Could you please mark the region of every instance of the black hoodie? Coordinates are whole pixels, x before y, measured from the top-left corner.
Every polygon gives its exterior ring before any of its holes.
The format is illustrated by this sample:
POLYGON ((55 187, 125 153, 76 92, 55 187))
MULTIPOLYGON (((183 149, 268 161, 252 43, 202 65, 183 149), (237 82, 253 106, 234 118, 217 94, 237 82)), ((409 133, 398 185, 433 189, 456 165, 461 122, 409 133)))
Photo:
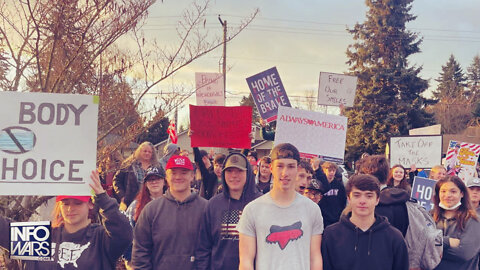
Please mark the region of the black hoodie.
MULTIPOLYGON (((103 211, 100 212, 105 226, 96 223, 92 223, 74 233, 69 233, 65 230, 63 225, 52 229, 51 235, 53 252, 53 261, 24 261, 24 269, 31 270, 84 269, 92 270, 109 269, 114 269, 117 260, 132 241, 132 230, 126 217, 119 211, 117 203, 115 199, 109 197, 105 192, 94 197, 95 204, 103 211)), ((9 222, 5 217, 0 217, 0 246, 9 249, 9 222)))
POLYGON ((376 208, 375 211, 376 214, 384 216, 388 219, 389 223, 399 230, 404 237, 406 233, 409 223, 408 218, 408 214, 406 204, 410 197, 408 193, 403 189, 392 187, 388 187, 381 190, 379 203, 376 208))
POLYGON ((339 221, 341 213, 345 209, 346 205, 346 191, 341 178, 335 177, 333 181, 329 183, 326 176, 320 167, 316 172, 316 177, 322 184, 326 191, 323 195, 322 199, 318 204, 321 210, 324 222, 324 228, 334 223, 339 221))
MULTIPOLYGON (((195 255, 195 269, 200 270, 238 269, 239 265, 239 245, 238 247, 239 234, 237 230, 237 225, 244 207, 251 201, 262 195, 257 189, 255 183, 255 176, 252 171, 251 166, 243 155, 241 155, 245 158, 247 166, 247 178, 239 201, 230 197, 228 185, 225 180, 225 172, 222 172, 222 177, 223 193, 218 194, 209 200, 205 214, 202 221, 197 249, 195 255)), ((228 160, 231 154, 224 160, 228 160)))
POLYGON ((408 254, 406 244, 400 232, 395 228, 389 224, 385 217, 379 216, 375 216, 376 219, 374 223, 366 232, 357 227, 350 221, 351 213, 346 216, 342 216, 340 221, 326 228, 323 235, 322 244, 323 270, 362 270, 366 269, 371 270, 409 270, 408 254))

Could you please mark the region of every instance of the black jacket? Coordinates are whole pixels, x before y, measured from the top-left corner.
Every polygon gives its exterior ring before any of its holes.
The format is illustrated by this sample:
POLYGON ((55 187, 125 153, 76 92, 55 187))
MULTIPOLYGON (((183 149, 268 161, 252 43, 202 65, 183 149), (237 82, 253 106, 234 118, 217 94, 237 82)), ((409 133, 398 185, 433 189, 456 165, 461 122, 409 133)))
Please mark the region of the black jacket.
POLYGON ((375 216, 376 220, 372 226, 365 232, 354 225, 350 220, 351 214, 342 217, 340 221, 326 228, 323 235, 322 244, 323 270, 362 270, 366 269, 371 270, 409 270, 408 254, 406 244, 400 232, 395 228, 389 224, 385 217, 375 216))
MULTIPOLYGON (((53 261, 24 261, 24 269, 30 270, 85 269, 91 270, 112 269, 115 267, 117 260, 132 241, 132 229, 125 215, 120 212, 115 199, 109 198, 107 194, 103 193, 95 197, 95 203, 102 211, 100 212, 105 226, 96 223, 92 223, 76 232, 70 234, 65 230, 63 225, 52 229, 51 237, 53 252, 53 261)), ((3 217, 0 217, 0 246, 9 249, 9 221, 3 217)))
POLYGON ((399 230, 404 237, 405 235, 409 224, 406 203, 409 199, 409 194, 405 190, 398 188, 388 187, 381 190, 380 195, 380 201, 375 210, 375 214, 384 216, 388 219, 389 223, 399 230))
POLYGON ((116 197, 119 203, 124 202, 128 207, 135 198, 140 188, 140 185, 135 172, 136 169, 133 164, 129 166, 118 171, 115 175, 113 179, 113 186, 115 193, 116 197))
POLYGON ((317 170, 316 175, 317 179, 321 182, 326 191, 323 195, 322 199, 319 203, 321 210, 324 222, 324 228, 334 223, 339 221, 340 216, 346 205, 346 192, 341 178, 335 178, 330 184, 328 181, 321 168, 317 170))
POLYGON ((194 155, 194 160, 197 165, 198 169, 200 170, 201 176, 200 196, 208 200, 214 196, 217 192, 219 184, 217 175, 215 173, 212 166, 207 169, 203 161, 198 147, 193 147, 194 155))

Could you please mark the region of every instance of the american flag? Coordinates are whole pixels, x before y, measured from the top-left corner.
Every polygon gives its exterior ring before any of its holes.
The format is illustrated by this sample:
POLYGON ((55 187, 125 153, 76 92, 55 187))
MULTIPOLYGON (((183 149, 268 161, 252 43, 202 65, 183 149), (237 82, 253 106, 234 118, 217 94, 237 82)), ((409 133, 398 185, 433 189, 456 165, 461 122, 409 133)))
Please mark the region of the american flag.
POLYGON ((176 127, 174 122, 173 119, 170 123, 170 124, 167 131, 170 137, 170 139, 173 144, 177 144, 178 137, 177 136, 176 131, 176 127))
POLYGON ((230 210, 224 212, 222 217, 221 230, 221 239, 238 239, 239 237, 239 233, 237 229, 237 225, 240 219, 242 212, 242 210, 230 210))
POLYGON ((462 148, 468 148, 473 152, 474 152, 477 157, 480 153, 480 145, 478 144, 468 143, 455 141, 451 140, 447 151, 446 158, 447 161, 451 159, 455 153, 455 146, 457 146, 457 144, 462 148))

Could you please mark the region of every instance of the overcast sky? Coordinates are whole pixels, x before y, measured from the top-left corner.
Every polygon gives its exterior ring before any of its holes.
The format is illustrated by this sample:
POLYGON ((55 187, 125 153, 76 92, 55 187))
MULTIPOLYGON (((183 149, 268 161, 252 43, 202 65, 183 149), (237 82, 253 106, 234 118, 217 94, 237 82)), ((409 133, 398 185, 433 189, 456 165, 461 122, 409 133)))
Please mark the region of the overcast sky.
MULTIPOLYGON (((289 96, 304 96, 306 91, 317 91, 320 71, 342 73, 348 70, 347 59, 345 53, 348 45, 353 43, 352 36, 344 29, 364 21, 367 9, 364 1, 350 0, 327 1, 323 0, 297 0, 293 1, 275 0, 219 0, 211 2, 207 17, 206 26, 212 34, 222 35, 222 27, 217 18, 218 14, 232 26, 236 26, 242 18, 248 17, 257 7, 260 12, 250 26, 227 45, 227 65, 229 69, 227 76, 227 105, 238 105, 241 97, 250 93, 245 78, 270 68, 276 66, 289 96)), ((408 29, 417 33, 422 37, 421 52, 409 58, 411 65, 423 66, 421 77, 430 81, 430 90, 435 88, 439 72, 452 53, 458 60, 465 72, 475 55, 480 54, 480 0, 418 0, 413 2, 411 13, 418 17, 407 25, 408 29)), ((181 12, 192 1, 180 0, 165 0, 156 3, 150 10, 150 14, 144 29, 146 34, 164 42, 170 42, 175 32, 174 23, 180 19, 181 12)), ((220 48, 183 69, 175 76, 174 80, 158 87, 165 87, 169 84, 183 82, 194 85, 194 72, 219 72, 219 63, 222 53, 220 48)), ((184 122, 188 112, 182 110, 180 122, 184 122)), ((184 104, 196 104, 193 97, 184 104)), ((302 102, 303 98, 297 98, 298 106, 302 102)))

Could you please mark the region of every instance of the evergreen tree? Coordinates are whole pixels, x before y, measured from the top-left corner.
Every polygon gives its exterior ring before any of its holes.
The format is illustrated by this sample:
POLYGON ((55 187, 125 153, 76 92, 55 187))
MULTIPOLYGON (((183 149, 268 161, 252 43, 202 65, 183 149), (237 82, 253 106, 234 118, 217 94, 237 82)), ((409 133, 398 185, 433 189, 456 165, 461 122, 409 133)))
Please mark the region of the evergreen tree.
POLYGON ((472 98, 473 102, 479 102, 480 100, 480 55, 476 55, 473 60, 471 65, 467 68, 467 83, 468 87, 469 95, 472 98))
POLYGON ((167 139, 169 135, 168 134, 167 130, 169 126, 170 122, 170 121, 167 117, 163 117, 156 123, 152 125, 152 126, 142 133, 138 135, 137 139, 137 143, 141 143, 145 141, 148 141, 152 143, 152 144, 156 144, 163 141, 167 139))
POLYGON ((251 106, 252 108, 252 124, 255 124, 259 125, 260 114, 259 113, 256 106, 252 96, 250 93, 248 97, 244 96, 243 96, 241 101, 240 102, 240 106, 251 106))
POLYGON ((347 52, 350 74, 358 77, 356 97, 354 107, 346 109, 345 115, 349 118, 347 134, 347 159, 357 159, 363 152, 374 153, 383 153, 387 142, 391 136, 407 134, 410 128, 422 127, 432 122, 432 116, 424 111, 425 100, 419 95, 429 87, 427 81, 418 77, 422 67, 410 66, 407 59, 410 55, 420 52, 419 46, 422 41, 416 34, 406 29, 406 24, 417 17, 410 14, 412 0, 365 0, 368 8, 365 22, 361 24, 357 23, 353 28, 348 30, 353 36, 355 43, 348 47, 347 52))
POLYGON ((439 84, 434 92, 433 91, 434 96, 437 100, 448 99, 456 99, 464 97, 467 97, 467 92, 465 92, 466 82, 466 78, 459 63, 458 63, 452 54, 446 64, 442 68, 442 72, 440 73, 440 77, 436 80, 439 84))

